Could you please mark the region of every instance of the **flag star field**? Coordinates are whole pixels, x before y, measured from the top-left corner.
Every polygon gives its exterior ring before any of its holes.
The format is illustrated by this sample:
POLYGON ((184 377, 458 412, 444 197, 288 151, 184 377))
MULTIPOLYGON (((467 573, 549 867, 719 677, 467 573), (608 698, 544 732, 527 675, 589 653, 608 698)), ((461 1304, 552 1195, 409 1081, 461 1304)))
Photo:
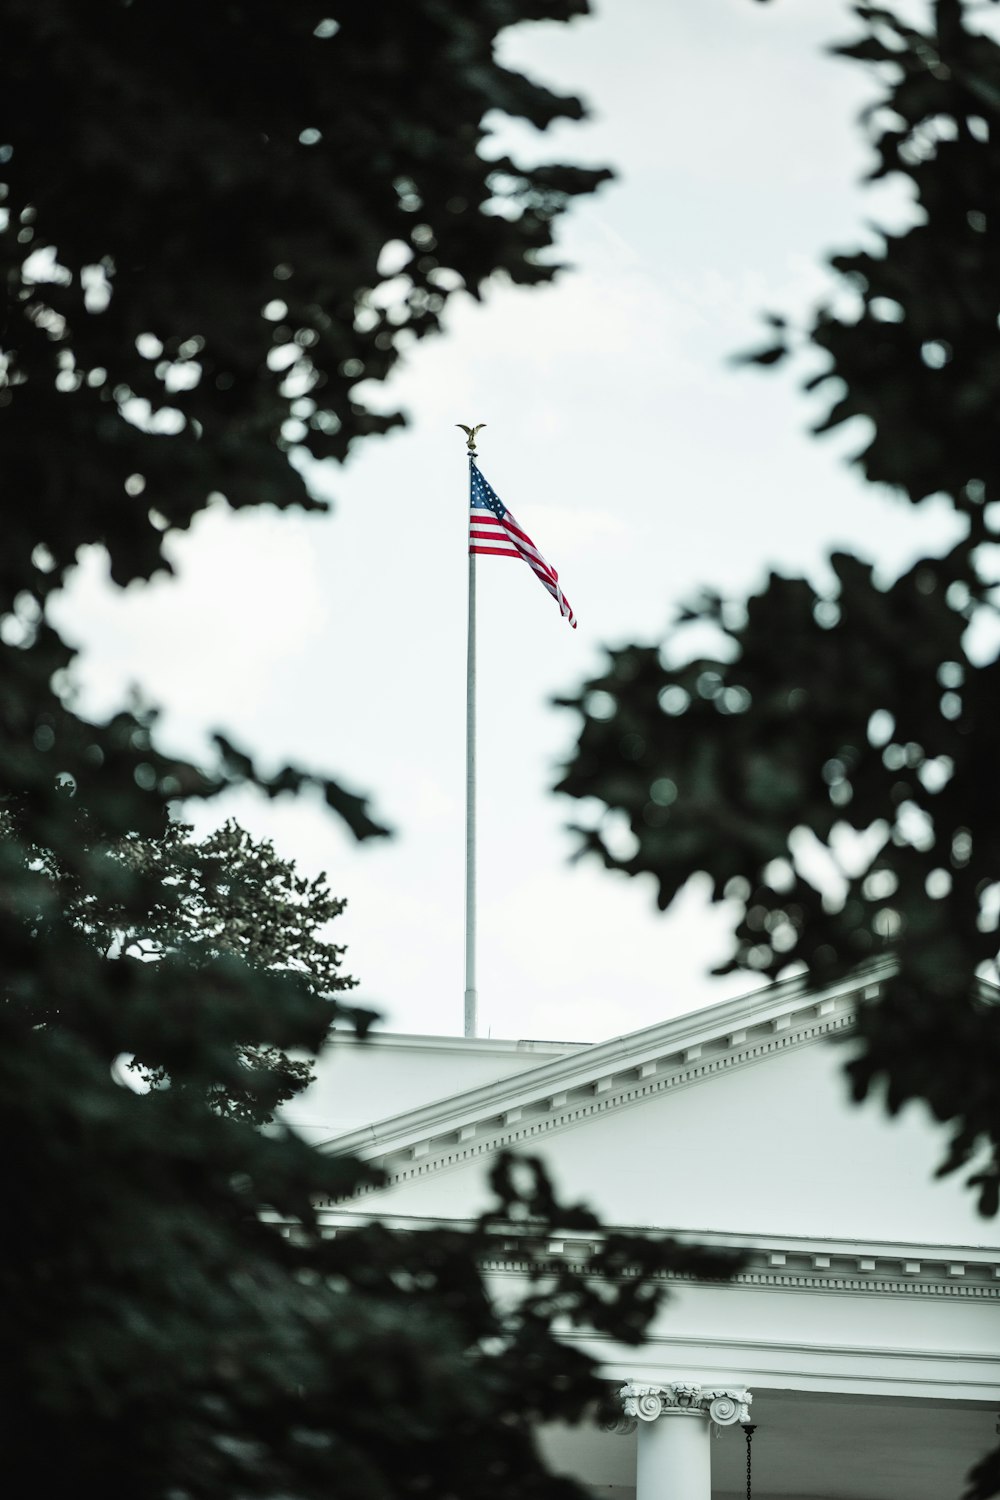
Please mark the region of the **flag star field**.
POLYGON ((511 513, 504 505, 474 462, 470 462, 470 514, 469 553, 524 559, 557 603, 561 613, 575 630, 577 622, 572 610, 560 587, 556 570, 546 561, 526 532, 522 530, 511 513))

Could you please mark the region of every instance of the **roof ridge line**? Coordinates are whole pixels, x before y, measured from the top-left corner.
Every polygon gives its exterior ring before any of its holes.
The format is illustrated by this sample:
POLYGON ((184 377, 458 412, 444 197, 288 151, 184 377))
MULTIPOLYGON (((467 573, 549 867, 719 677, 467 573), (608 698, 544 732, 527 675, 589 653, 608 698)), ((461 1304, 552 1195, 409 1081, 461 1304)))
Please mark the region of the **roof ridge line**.
POLYGON ((587 1046, 575 1053, 422 1104, 317 1143, 317 1149, 340 1153, 366 1150, 382 1145, 386 1154, 449 1130, 445 1123, 459 1115, 474 1119, 490 1118, 491 1106, 507 1102, 505 1109, 530 1107, 531 1099, 540 1097, 550 1085, 557 1094, 561 1083, 569 1090, 584 1086, 588 1077, 610 1076, 696 1046, 710 1046, 728 1035, 769 1023, 776 1015, 833 1005, 877 985, 892 967, 886 963, 854 973, 819 990, 808 990, 803 975, 669 1019, 655 1025, 587 1046))
MULTIPOLYGON (((796 1026, 779 1016, 771 1032, 751 1039, 742 1030, 731 1033, 726 1046, 714 1047, 709 1043, 669 1050, 657 1063, 627 1064, 620 1071, 636 1075, 614 1086, 614 1074, 603 1076, 600 1068, 591 1079, 581 1079, 574 1088, 552 1090, 551 1084, 518 1103, 510 1093, 503 1108, 492 1107, 475 1113, 439 1114, 432 1128, 421 1127, 381 1141, 374 1131, 360 1131, 348 1146, 372 1160, 396 1159, 397 1165, 381 1188, 362 1190, 362 1195, 465 1164, 503 1149, 516 1149, 547 1134, 619 1108, 640 1105, 664 1090, 695 1085, 734 1067, 758 1064, 791 1048, 816 1044, 835 1032, 844 1033, 854 1025, 855 1007, 841 997, 828 1002, 830 1009, 796 1026)), ((341 1148, 344 1137, 327 1145, 328 1150, 341 1148)))

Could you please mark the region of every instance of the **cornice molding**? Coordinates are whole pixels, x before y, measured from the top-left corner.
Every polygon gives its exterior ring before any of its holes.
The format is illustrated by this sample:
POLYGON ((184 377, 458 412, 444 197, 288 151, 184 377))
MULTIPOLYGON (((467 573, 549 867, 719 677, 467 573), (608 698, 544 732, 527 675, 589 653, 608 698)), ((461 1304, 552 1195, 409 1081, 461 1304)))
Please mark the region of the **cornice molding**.
POLYGON ((733 1278, 733 1284, 778 1288, 784 1290, 798 1290, 926 1297, 931 1296, 955 1299, 1000 1300, 1000 1285, 981 1281, 962 1283, 928 1277, 920 1280, 874 1275, 852 1276, 848 1274, 778 1274, 771 1272, 746 1271, 733 1278))
MULTIPOLYGON (((684 1351, 684 1367, 690 1364, 689 1351, 708 1357, 721 1353, 729 1359, 736 1350, 742 1356, 744 1365, 758 1361, 761 1354, 777 1353, 798 1358, 815 1355, 818 1351, 824 1355, 856 1360, 861 1352, 866 1362, 885 1360, 918 1360, 923 1364, 952 1366, 959 1362, 971 1366, 983 1366, 996 1386, 997 1356, 960 1349, 884 1346, 866 1344, 862 1352, 856 1344, 807 1343, 779 1340, 699 1337, 682 1337, 654 1332, 647 1336, 642 1346, 643 1357, 653 1356, 659 1364, 669 1357, 664 1351, 671 1351, 670 1358, 674 1364, 681 1363, 677 1352, 684 1351)), ((623 1346, 608 1335, 589 1331, 577 1336, 589 1346, 605 1345, 618 1350, 623 1346)), ((853 1377, 860 1380, 879 1377, 868 1377, 858 1369, 853 1377)))
POLYGON ((467 1164, 500 1151, 535 1144, 540 1137, 581 1124, 617 1110, 646 1103, 658 1095, 700 1083, 734 1069, 748 1066, 852 1030, 855 1016, 853 996, 818 1000, 795 1014, 785 1012, 766 1021, 741 1027, 679 1049, 673 1037, 664 1051, 606 1073, 580 1081, 575 1086, 552 1089, 549 1081, 523 1073, 506 1080, 510 1097, 506 1110, 477 1119, 474 1113, 445 1132, 439 1119, 437 1132, 378 1150, 378 1140, 368 1137, 350 1148, 383 1166, 388 1178, 381 1187, 363 1189, 361 1194, 377 1192, 467 1164))
MULTIPOLYGON (((688 1273, 660 1272, 657 1279, 710 1287, 724 1295, 744 1287, 786 1292, 889 1296, 987 1302, 1000 1301, 1000 1247, 915 1244, 911 1242, 865 1242, 710 1231, 686 1230, 674 1238, 711 1249, 740 1249, 748 1259, 747 1267, 727 1282, 702 1282, 688 1273)), ((606 1234, 647 1232, 636 1227, 615 1225, 589 1236, 570 1235, 549 1239, 543 1259, 554 1269, 567 1263, 585 1275, 606 1234)), ((521 1250, 521 1231, 515 1226, 495 1230, 495 1246, 481 1260, 483 1270, 495 1275, 520 1275, 538 1267, 537 1257, 530 1259, 521 1250)), ((391 1215, 380 1219, 389 1229, 417 1231, 447 1226, 455 1230, 471 1230, 475 1221, 391 1215)), ((331 1235, 369 1221, 369 1215, 346 1208, 330 1208, 319 1212, 324 1232, 331 1235)))
MULTIPOLYGON (((643 1097, 663 1086, 661 1072, 681 1072, 691 1083, 720 1072, 748 1042, 742 1061, 756 1061, 798 1041, 813 1040, 838 1028, 830 1019, 852 1015, 859 1000, 873 998, 890 967, 885 964, 817 991, 810 991, 801 977, 677 1017, 648 1028, 587 1047, 532 1068, 380 1120, 320 1144, 318 1149, 339 1153, 359 1153, 370 1159, 439 1154, 453 1137, 469 1138, 483 1129, 517 1125, 515 1117, 543 1110, 550 1117, 545 1127, 535 1118, 536 1130, 523 1128, 505 1136, 508 1141, 524 1140, 552 1126, 552 1116, 575 1103, 582 1107, 573 1119, 587 1112, 583 1095, 602 1096, 604 1106, 635 1093, 618 1085, 656 1080, 656 1086, 635 1097, 643 1097)), ((469 1150, 460 1159, 480 1154, 469 1150)))
MULTIPOLYGON (((1000 1389, 997 1356, 964 1348, 928 1348, 917 1341, 902 1348, 868 1343, 863 1326, 855 1325, 859 1334, 855 1342, 832 1345, 822 1336, 812 1342, 795 1343, 765 1339, 683 1338, 653 1332, 639 1350, 629 1349, 606 1335, 574 1331, 565 1337, 599 1363, 608 1383, 609 1415, 622 1382, 671 1382, 680 1371, 685 1382, 700 1383, 705 1390, 745 1384, 755 1391, 782 1389, 841 1392, 863 1398, 867 1395, 995 1403, 1000 1389)), ((636 1422, 625 1416, 617 1423, 609 1421, 609 1430, 635 1428, 636 1422)))
MULTIPOLYGON (((774 1263, 785 1258, 751 1253, 751 1265, 725 1282, 703 1282, 689 1273, 662 1271, 652 1277, 658 1281, 710 1285, 724 1292, 746 1286, 776 1291, 948 1299, 952 1301, 1000 1302, 1000 1252, 989 1262, 958 1262, 938 1259, 915 1262, 893 1257, 883 1258, 854 1253, 836 1257, 815 1256, 811 1267, 800 1263, 774 1263)), ((512 1247, 484 1260, 483 1268, 496 1274, 526 1274, 532 1265, 512 1247)), ((569 1259, 577 1270, 586 1274, 590 1262, 579 1246, 567 1246, 550 1252, 552 1268, 569 1259)))
MULTIPOLYGON (((690 1274, 665 1271, 653 1274, 650 1279, 672 1283, 681 1282, 719 1287, 724 1290, 742 1287, 754 1287, 785 1292, 799 1292, 865 1295, 896 1296, 994 1302, 1000 1300, 1000 1284, 983 1280, 958 1283, 929 1276, 912 1280, 899 1277, 844 1273, 806 1274, 749 1271, 736 1274, 726 1283, 705 1282, 690 1274)), ((527 1274, 538 1265, 527 1260, 519 1261, 514 1254, 487 1258, 482 1264, 484 1271, 500 1274, 527 1274)), ((575 1267, 586 1275, 589 1268, 585 1262, 575 1267)), ((553 1270, 559 1262, 554 1256, 551 1263, 553 1270)))

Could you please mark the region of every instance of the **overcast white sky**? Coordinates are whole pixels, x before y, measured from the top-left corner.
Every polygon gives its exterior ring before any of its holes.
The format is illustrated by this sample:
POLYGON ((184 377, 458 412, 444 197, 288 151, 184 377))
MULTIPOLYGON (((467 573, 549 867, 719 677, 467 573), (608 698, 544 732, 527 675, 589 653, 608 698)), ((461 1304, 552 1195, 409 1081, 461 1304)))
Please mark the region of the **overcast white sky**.
POLYGON ((218 726, 274 764, 290 761, 331 771, 373 798, 398 837, 357 848, 334 818, 307 799, 268 804, 246 794, 197 814, 202 828, 231 812, 311 873, 322 868, 350 904, 333 933, 349 945, 347 966, 394 1030, 461 1033, 467 467, 457 421, 489 423, 479 445, 482 470, 557 569, 580 622, 573 633, 526 566, 480 560, 480 1030, 505 1036, 600 1040, 753 986, 745 979, 709 980, 708 968, 726 954, 725 918, 691 887, 667 918, 657 915, 649 886, 568 861, 579 806, 548 791, 572 743, 574 718, 547 705, 601 667, 602 645, 659 637, 677 604, 706 582, 740 594, 775 567, 820 575, 830 546, 851 543, 892 569, 948 532, 950 517, 863 487, 844 464, 860 433, 817 442, 806 433, 815 412, 788 376, 734 368, 728 356, 761 342, 760 310, 808 310, 826 288, 823 253, 858 244, 870 219, 898 221, 908 210, 899 193, 859 189, 869 156, 855 121, 870 89, 859 66, 822 56, 823 45, 853 31, 846 4, 820 0, 763 7, 746 0, 607 0, 587 22, 514 28, 504 40, 504 57, 591 102, 591 124, 516 137, 523 151, 615 166, 618 181, 572 211, 561 232, 562 254, 575 268, 546 291, 496 288, 483 305, 456 305, 445 336, 416 349, 384 398, 407 407, 409 428, 363 447, 345 469, 313 470, 315 489, 336 500, 330 517, 212 512, 172 546, 180 578, 112 591, 99 553, 85 555, 58 619, 84 650, 78 681, 93 714, 108 713, 133 681, 162 706, 166 747, 197 753, 205 731, 218 726))

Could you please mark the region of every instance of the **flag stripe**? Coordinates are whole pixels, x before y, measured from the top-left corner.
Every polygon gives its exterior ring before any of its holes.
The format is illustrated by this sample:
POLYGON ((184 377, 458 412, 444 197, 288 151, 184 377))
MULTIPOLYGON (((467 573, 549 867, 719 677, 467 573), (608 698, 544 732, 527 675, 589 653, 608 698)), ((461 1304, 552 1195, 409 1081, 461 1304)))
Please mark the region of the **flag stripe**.
POLYGON ((528 535, 522 529, 482 475, 476 464, 470 464, 471 487, 469 542, 470 554, 522 558, 557 602, 561 613, 575 630, 577 624, 574 614, 559 585, 557 572, 544 558, 528 535))

